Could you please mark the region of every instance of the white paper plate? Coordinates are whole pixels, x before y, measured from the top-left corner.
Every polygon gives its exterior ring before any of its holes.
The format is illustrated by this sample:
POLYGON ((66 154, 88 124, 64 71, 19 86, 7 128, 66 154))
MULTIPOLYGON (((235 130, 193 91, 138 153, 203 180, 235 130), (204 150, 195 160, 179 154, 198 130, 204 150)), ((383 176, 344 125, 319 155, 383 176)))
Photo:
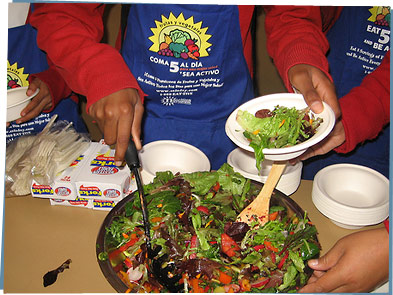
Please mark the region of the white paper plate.
MULTIPOLYGON (((302 109, 308 106, 301 94, 285 93, 279 93, 259 97, 251 100, 245 103, 234 110, 228 118, 225 127, 226 133, 231 140, 237 145, 242 148, 253 152, 253 148, 249 146, 249 142, 243 135, 244 130, 235 119, 239 110, 247 111, 253 114, 260 109, 269 109, 271 110, 276 106, 296 107, 298 109, 302 109)), ((325 103, 323 103, 324 107, 323 112, 314 115, 317 117, 321 117, 323 121, 317 130, 316 134, 308 140, 304 142, 291 147, 267 149, 262 149, 266 159, 276 161, 283 161, 292 159, 298 157, 303 153, 311 146, 321 141, 330 133, 334 126, 335 122, 335 116, 333 110, 325 103)))

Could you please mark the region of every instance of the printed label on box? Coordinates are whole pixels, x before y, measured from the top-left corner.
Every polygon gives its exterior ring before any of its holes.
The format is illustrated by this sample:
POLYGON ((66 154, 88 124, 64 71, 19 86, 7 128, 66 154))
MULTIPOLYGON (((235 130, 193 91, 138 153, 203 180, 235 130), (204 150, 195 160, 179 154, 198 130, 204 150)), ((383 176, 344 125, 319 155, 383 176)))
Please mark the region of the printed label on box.
POLYGON ((129 190, 131 182, 131 173, 128 166, 119 167, 115 165, 114 156, 115 150, 110 148, 102 139, 96 146, 94 151, 88 155, 87 163, 83 166, 75 182, 78 196, 81 197, 91 199, 97 199, 111 201, 121 201, 129 190))
POLYGON ((93 209, 98 210, 108 210, 108 211, 115 207, 118 202, 114 201, 100 200, 93 200, 93 209))
POLYGON ((70 164, 70 166, 63 171, 54 181, 52 185, 42 185, 33 180, 31 188, 31 193, 33 197, 46 198, 54 198, 71 200, 75 200, 77 197, 76 187, 74 181, 80 172, 82 167, 86 164, 86 159, 90 153, 91 153, 95 150, 97 143, 92 142, 86 150, 86 151, 70 164))
POLYGON ((122 199, 129 194, 137 189, 135 178, 131 173, 128 166, 119 167, 115 166, 114 157, 115 150, 110 148, 102 139, 100 142, 91 142, 88 149, 80 156, 60 175, 56 179, 52 185, 41 185, 33 181, 31 189, 33 197, 49 198, 52 205, 64 205, 77 207, 92 208, 102 210, 110 210, 122 199))
POLYGON ((31 191, 32 195, 36 197, 43 197, 48 198, 53 197, 54 193, 54 192, 53 188, 49 185, 41 185, 34 182, 32 184, 31 191))
POLYGON ((58 205, 76 207, 89 208, 90 210, 93 206, 93 201, 91 200, 80 198, 74 199, 76 200, 71 200, 59 199, 51 198, 50 201, 51 205, 58 205))

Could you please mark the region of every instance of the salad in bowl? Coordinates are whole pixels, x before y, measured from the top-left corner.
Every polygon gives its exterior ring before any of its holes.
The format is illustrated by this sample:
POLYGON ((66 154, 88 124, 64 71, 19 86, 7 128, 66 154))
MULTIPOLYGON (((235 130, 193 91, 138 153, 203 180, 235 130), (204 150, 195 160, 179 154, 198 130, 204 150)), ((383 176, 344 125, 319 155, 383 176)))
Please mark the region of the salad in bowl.
POLYGON ((324 109, 321 113, 315 114, 310 110, 301 94, 287 93, 278 93, 262 96, 248 101, 233 111, 228 118, 225 127, 226 134, 235 144, 244 149, 255 153, 258 171, 262 161, 266 159, 274 161, 284 161, 293 159, 299 156, 312 146, 323 140, 330 133, 334 126, 335 122, 335 116, 333 111, 329 105, 323 102, 324 109))
MULTIPOLYGON (((319 256, 320 247, 317 237, 317 231, 305 212, 292 200, 281 192, 275 190, 270 203, 269 221, 263 226, 235 221, 238 214, 258 195, 262 184, 246 179, 228 164, 224 164, 219 170, 212 172, 198 172, 173 175, 172 172, 158 172, 153 182, 144 186, 149 214, 151 243, 153 248, 159 246, 160 251, 157 255, 167 255, 169 263, 175 264, 173 276, 179 276, 179 292, 192 293, 217 292, 223 293, 236 292, 267 292, 271 293, 284 292, 295 292, 305 284, 311 274, 311 270, 307 266, 307 260, 319 256)), ((117 292, 173 292, 164 287, 151 272, 147 257, 147 250, 139 197, 136 192, 121 201, 109 213, 103 223, 97 238, 97 260, 105 276, 117 292)))

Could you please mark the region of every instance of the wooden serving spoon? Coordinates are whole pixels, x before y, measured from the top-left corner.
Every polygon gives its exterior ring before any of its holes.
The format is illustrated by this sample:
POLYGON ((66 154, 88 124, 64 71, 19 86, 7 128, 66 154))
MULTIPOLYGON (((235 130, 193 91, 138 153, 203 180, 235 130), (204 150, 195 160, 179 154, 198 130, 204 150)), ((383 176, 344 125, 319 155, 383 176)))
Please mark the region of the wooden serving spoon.
POLYGON ((269 221, 269 215, 270 199, 274 189, 280 178, 286 166, 287 161, 275 161, 272 166, 267 178, 260 192, 253 202, 248 205, 238 216, 236 222, 244 222, 248 224, 254 221, 258 221, 260 226, 264 225, 265 223, 269 221))

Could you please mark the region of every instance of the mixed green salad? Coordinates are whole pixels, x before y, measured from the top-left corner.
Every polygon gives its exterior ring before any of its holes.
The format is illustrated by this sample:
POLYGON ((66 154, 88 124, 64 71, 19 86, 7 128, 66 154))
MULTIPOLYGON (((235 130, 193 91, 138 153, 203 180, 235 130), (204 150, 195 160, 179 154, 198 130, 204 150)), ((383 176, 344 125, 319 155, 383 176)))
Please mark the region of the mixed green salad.
POLYGON ((243 135, 250 141, 250 145, 254 150, 256 161, 256 166, 259 170, 264 159, 263 149, 268 148, 280 148, 292 146, 300 143, 312 137, 323 120, 322 118, 317 118, 311 113, 309 107, 299 110, 294 107, 277 106, 272 110, 262 109, 253 114, 246 111, 239 110, 237 114, 236 120, 244 130, 243 135))
MULTIPOLYGON (((159 255, 167 254, 172 262, 176 264, 175 270, 180 274, 181 292, 189 293, 220 292, 270 292, 295 292, 305 284, 310 274, 306 265, 307 260, 319 255, 320 246, 316 237, 317 232, 305 213, 298 214, 276 195, 272 197, 268 223, 262 226, 235 221, 237 216, 260 192, 260 185, 235 172, 230 165, 225 164, 216 172, 199 172, 174 175, 170 172, 158 172, 153 182, 144 186, 151 225, 152 247, 162 246, 159 255)), ((99 260, 109 260, 114 270, 131 292, 169 292, 150 274, 139 198, 135 197, 126 203, 122 214, 114 217, 110 225, 106 226, 105 241, 105 251, 98 254, 99 260)))

